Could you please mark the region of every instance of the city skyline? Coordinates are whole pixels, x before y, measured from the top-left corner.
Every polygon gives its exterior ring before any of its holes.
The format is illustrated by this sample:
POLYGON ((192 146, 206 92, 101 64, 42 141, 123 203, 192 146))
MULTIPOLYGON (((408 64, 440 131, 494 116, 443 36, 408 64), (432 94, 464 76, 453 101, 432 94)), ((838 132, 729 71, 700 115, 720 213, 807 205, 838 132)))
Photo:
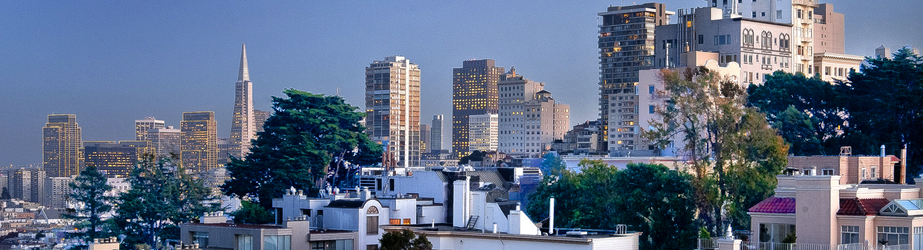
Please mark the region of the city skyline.
MULTIPOLYGON (((0 124, 0 166, 41 163, 41 128, 48 114, 77 114, 83 129, 82 139, 89 141, 111 141, 130 140, 134 135, 134 120, 150 117, 165 120, 167 126, 180 127, 182 112, 202 110, 215 111, 219 135, 229 134, 234 89, 228 87, 238 69, 237 46, 245 42, 251 44, 250 61, 259 68, 254 74, 261 86, 254 89, 254 108, 264 110, 270 107, 270 96, 280 96, 283 89, 291 88, 318 93, 343 95, 351 105, 363 108, 361 69, 371 60, 393 55, 406 56, 422 67, 421 118, 439 114, 451 116, 451 70, 469 59, 495 59, 498 67, 515 67, 535 81, 546 82, 557 100, 571 105, 571 123, 577 124, 598 118, 598 104, 592 96, 598 95, 598 73, 596 15, 610 5, 626 5, 643 2, 600 1, 576 3, 541 2, 528 4, 483 2, 471 3, 420 3, 409 7, 385 3, 375 3, 332 5, 301 3, 271 5, 206 2, 167 5, 150 3, 84 3, 10 2, 0 12, 0 47, 0 75, 5 76, 8 88, 0 96, 4 117, 0 124), (412 24, 395 30, 385 30, 386 25, 372 22, 388 17, 412 24), (238 18, 255 15, 263 18, 238 18), (324 63, 314 63, 323 57, 324 63)), ((867 2, 821 1, 834 4, 836 12, 846 14, 846 54, 869 56, 881 44, 895 51, 901 45, 923 46, 923 34, 905 30, 917 30, 921 24, 912 20, 913 12, 921 9, 923 3, 890 1, 884 4, 867 2), (906 8, 892 8, 895 3, 906 8)), ((662 1, 670 12, 680 8, 704 7, 704 1, 662 1)))

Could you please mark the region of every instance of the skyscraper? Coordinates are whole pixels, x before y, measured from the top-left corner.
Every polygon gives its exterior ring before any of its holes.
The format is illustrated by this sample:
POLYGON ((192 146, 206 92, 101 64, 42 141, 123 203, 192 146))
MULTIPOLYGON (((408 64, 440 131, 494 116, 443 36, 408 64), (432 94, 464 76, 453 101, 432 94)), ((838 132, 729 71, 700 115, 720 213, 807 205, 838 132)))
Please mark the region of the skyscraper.
POLYGON ((598 40, 600 71, 599 86, 600 94, 599 103, 600 119, 605 130, 600 138, 600 145, 608 145, 610 154, 623 154, 635 149, 642 139, 636 133, 640 132, 635 121, 638 101, 635 97, 636 86, 639 80, 639 70, 653 68, 655 41, 655 26, 669 24, 669 16, 675 13, 666 10, 666 5, 659 3, 646 3, 640 5, 608 7, 606 12, 597 13, 600 18, 598 40), (622 107, 615 113, 610 113, 610 106, 622 107))
POLYGON ((431 142, 431 131, 430 125, 420 123, 420 127, 421 147, 420 146, 421 154, 423 153, 430 152, 431 142))
POLYGON ((469 116, 488 113, 498 113, 498 93, 497 84, 501 74, 505 72, 503 67, 495 67, 495 61, 491 59, 483 59, 481 60, 472 60, 464 61, 462 68, 453 68, 453 106, 452 129, 452 146, 453 154, 459 157, 465 156, 469 153, 468 146, 469 141, 468 134, 468 128, 469 116))
POLYGON ((250 82, 245 43, 242 48, 238 80, 235 87, 235 101, 230 138, 230 154, 238 158, 244 158, 249 152, 251 140, 256 132, 254 125, 254 112, 252 101, 252 83, 250 82))
POLYGON ((419 165, 420 154, 420 68, 415 64, 411 63, 402 56, 391 56, 382 61, 374 61, 366 69, 366 127, 371 139, 386 146, 398 161, 399 166, 410 167, 419 165))
POLYGON ((164 128, 148 130, 148 140, 155 156, 169 156, 172 154, 179 156, 181 144, 181 129, 175 129, 171 126, 164 128))
POLYGON ((435 153, 439 153, 442 149, 443 122, 443 115, 434 115, 431 126, 431 145, 429 148, 429 152, 435 153))
POLYGON ((43 129, 43 167, 49 176, 54 177, 66 177, 79 174, 83 165, 83 152, 81 136, 81 128, 77 125, 75 114, 54 114, 48 116, 48 121, 43 129))
POLYGON ((148 135, 147 131, 151 129, 157 129, 164 128, 165 124, 163 120, 157 120, 153 117, 146 117, 145 119, 135 120, 135 124, 136 140, 140 141, 144 141, 148 140, 147 135, 148 135))
POLYGON ((217 167, 218 148, 217 141, 217 125, 212 111, 200 111, 196 112, 184 112, 181 124, 181 161, 184 168, 197 172, 207 171, 217 167))

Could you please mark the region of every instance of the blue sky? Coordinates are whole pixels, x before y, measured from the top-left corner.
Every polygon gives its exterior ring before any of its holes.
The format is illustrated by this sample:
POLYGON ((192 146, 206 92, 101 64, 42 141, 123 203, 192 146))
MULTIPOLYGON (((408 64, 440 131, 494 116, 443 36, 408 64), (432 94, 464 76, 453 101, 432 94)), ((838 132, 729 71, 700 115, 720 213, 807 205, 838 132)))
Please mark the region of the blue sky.
MULTIPOLYGON (((74 113, 83 131, 83 140, 132 140, 134 120, 152 116, 178 127, 182 111, 215 110, 221 137, 228 137, 241 44, 246 42, 256 108, 269 110, 271 96, 279 96, 285 87, 325 94, 339 93, 355 106, 364 105, 364 66, 390 55, 404 55, 422 69, 422 120, 427 124, 434 113, 451 117, 451 70, 464 60, 490 58, 506 68, 513 66, 527 78, 544 82, 557 100, 571 105, 572 125, 597 117, 596 14, 610 5, 630 4, 634 1, 280 1, 271 2, 205 1, 22 1, 0 0, 0 73, 3 88, 0 99, 0 166, 41 163, 41 129, 50 113, 74 113)), ((923 7, 923 1, 832 1, 837 12, 846 14, 846 53, 869 56, 881 44, 893 49, 906 44, 923 47, 923 20, 918 13, 923 7)), ((670 10, 705 6, 705 1, 664 1, 670 10)))

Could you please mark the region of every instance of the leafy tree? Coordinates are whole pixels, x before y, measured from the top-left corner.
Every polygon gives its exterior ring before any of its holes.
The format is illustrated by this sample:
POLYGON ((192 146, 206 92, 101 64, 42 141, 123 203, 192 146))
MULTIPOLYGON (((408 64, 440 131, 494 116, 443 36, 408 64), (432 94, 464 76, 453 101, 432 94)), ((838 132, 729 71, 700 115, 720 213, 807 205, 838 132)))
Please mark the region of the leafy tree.
POLYGON ((114 198, 105 194, 113 188, 107 182, 107 177, 94 166, 90 164, 81 172, 69 186, 72 191, 70 196, 77 204, 75 210, 76 214, 64 214, 65 218, 78 220, 77 227, 86 232, 81 234, 89 243, 94 239, 108 236, 107 231, 102 230, 104 224, 101 218, 102 215, 111 211, 114 198))
POLYGON ((886 58, 868 58, 867 63, 861 66, 861 72, 851 72, 848 78, 850 82, 841 84, 845 89, 843 94, 849 98, 846 107, 849 112, 848 120, 850 128, 866 136, 872 140, 873 144, 853 146, 853 153, 876 154, 878 149, 877 145, 883 144, 895 151, 905 144, 909 144, 908 151, 908 176, 919 172, 923 157, 923 133, 919 129, 923 124, 923 87, 923 58, 915 54, 910 49, 904 48, 895 52, 892 59, 886 58))
POLYGON ((122 229, 121 234, 127 235, 122 244, 126 248, 132 248, 139 245, 156 246, 160 241, 168 239, 179 239, 179 224, 192 221, 206 212, 213 212, 219 209, 215 203, 210 190, 199 180, 195 179, 181 166, 174 163, 174 159, 168 158, 155 159, 154 157, 148 157, 139 163, 131 172, 128 179, 131 186, 129 191, 118 196, 119 204, 113 219, 118 227, 122 229))
POLYGON ((346 104, 341 97, 313 94, 292 89, 284 90, 287 98, 273 97, 273 115, 266 121, 263 132, 260 132, 245 160, 232 158, 227 168, 232 178, 222 186, 223 193, 240 197, 255 196, 261 206, 267 208, 271 207, 272 198, 281 197, 285 189, 291 187, 306 190, 311 194, 316 193, 324 182, 330 165, 338 167, 345 161, 361 165, 371 165, 381 162, 381 146, 370 140, 364 132, 365 128, 359 122, 365 114, 357 112, 357 107, 346 104))
POLYGON ((790 153, 797 155, 837 154, 840 145, 828 144, 821 145, 824 140, 831 139, 841 133, 845 124, 847 111, 844 105, 849 101, 844 99, 844 87, 825 82, 818 76, 808 78, 800 73, 793 74, 777 71, 764 77, 764 83, 759 85, 751 84, 748 88, 748 105, 757 108, 766 115, 770 123, 775 127, 791 146, 790 153))
POLYGON ((694 171, 695 199, 700 218, 714 232, 718 232, 728 216, 737 227, 749 227, 749 220, 745 213, 748 208, 771 195, 776 176, 786 164, 788 146, 767 123, 766 116, 753 107, 745 107, 747 96, 744 90, 732 81, 702 67, 682 71, 663 70, 664 91, 660 94, 666 98, 656 110, 657 118, 651 121, 652 130, 643 131, 643 137, 653 142, 655 146, 663 148, 678 137, 684 144, 682 154, 687 157, 694 171))
POLYGON ((2 190, 2 194, 0 194, 0 199, 4 200, 8 200, 12 199, 10 194, 7 188, 8 187, 3 187, 2 190))
POLYGON ((795 155, 815 155, 824 153, 824 149, 820 138, 826 135, 816 133, 814 122, 815 119, 790 105, 790 106, 779 114, 776 122, 772 123, 772 127, 778 130, 783 139, 791 145, 789 152, 795 155))
POLYGON ((693 177, 688 174, 671 170, 662 165, 640 164, 629 164, 626 169, 620 171, 598 160, 583 160, 580 164, 582 172, 578 173, 566 169, 561 178, 546 177, 544 182, 530 198, 529 212, 532 218, 547 218, 548 200, 551 196, 556 197, 555 209, 556 217, 555 224, 570 228, 584 228, 613 229, 619 224, 627 224, 642 232, 640 249, 689 249, 695 246, 694 240, 699 229, 695 214, 694 190, 692 186, 693 177))
POLYGON ((562 175, 566 168, 566 164, 562 157, 554 153, 546 153, 543 158, 542 164, 541 164, 540 168, 545 175, 551 175, 558 176, 562 175))
POLYGON ((410 229, 404 229, 399 231, 393 231, 385 233, 380 240, 381 250, 431 250, 434 248, 425 235, 416 236, 410 229))
POLYGON ((249 201, 242 201, 240 209, 231 213, 234 219, 234 222, 239 224, 243 223, 250 224, 263 224, 270 223, 274 222, 274 218, 272 213, 268 210, 257 204, 253 203, 249 201))

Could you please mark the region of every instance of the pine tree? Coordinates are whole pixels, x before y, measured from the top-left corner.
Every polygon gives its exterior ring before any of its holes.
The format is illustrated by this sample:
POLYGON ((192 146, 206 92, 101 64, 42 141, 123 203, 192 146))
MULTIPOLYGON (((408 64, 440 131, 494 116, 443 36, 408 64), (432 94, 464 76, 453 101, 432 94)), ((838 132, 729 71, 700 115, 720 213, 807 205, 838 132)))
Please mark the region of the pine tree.
MULTIPOLYGON (((114 197, 105 194, 113 188, 107 182, 107 177, 94 166, 90 165, 85 168, 75 179, 69 186, 73 192, 69 196, 76 202, 77 206, 75 210, 76 214, 65 214, 66 218, 78 220, 77 227, 84 231, 81 236, 85 237, 88 242, 94 239, 108 236, 107 231, 102 228, 104 223, 101 218, 102 215, 111 211, 114 197)), ((8 196, 7 190, 4 188, 3 192, 8 196)))

